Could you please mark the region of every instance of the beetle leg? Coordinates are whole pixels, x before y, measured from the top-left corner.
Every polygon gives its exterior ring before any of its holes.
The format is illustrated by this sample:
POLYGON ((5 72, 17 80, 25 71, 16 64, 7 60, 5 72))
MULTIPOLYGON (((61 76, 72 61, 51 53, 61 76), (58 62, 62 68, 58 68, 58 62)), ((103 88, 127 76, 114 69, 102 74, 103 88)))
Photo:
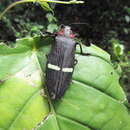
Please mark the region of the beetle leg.
POLYGON ((44 91, 44 89, 41 89, 40 91, 40 95, 46 98, 47 98, 47 96, 44 91))
POLYGON ((80 51, 81 55, 85 55, 86 56, 91 55, 88 53, 84 53, 82 47, 80 43, 76 43, 76 47, 78 44, 80 48, 80 51))
POLYGON ((71 82, 73 85, 74 82, 71 78, 71 82))
POLYGON ((64 28, 65 26, 66 25, 62 24, 61 23, 60 28, 64 28))
POLYGON ((74 61, 74 65, 75 65, 79 62, 78 61, 76 58, 74 61))
POLYGON ((48 54, 46 54, 46 58, 48 59, 48 54))
POLYGON ((55 37, 57 35, 55 33, 45 32, 41 32, 40 30, 40 34, 43 38, 48 37, 55 37))

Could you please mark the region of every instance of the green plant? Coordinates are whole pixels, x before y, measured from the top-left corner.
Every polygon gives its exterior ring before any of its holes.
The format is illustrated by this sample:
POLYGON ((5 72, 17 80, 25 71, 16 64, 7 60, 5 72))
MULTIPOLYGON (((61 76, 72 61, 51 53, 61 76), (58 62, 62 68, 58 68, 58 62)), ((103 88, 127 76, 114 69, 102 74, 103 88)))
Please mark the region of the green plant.
MULTIPOLYGON (((109 54, 105 52, 99 48, 93 45, 89 47, 83 46, 84 51, 91 54, 90 56, 81 56, 79 49, 77 49, 76 56, 78 63, 75 69, 72 82, 62 99, 57 101, 50 101, 49 98, 44 97, 41 96, 40 92, 43 87, 45 91, 44 77, 45 71, 46 59, 45 55, 49 52, 50 48, 50 44, 52 44, 52 39, 41 39, 38 37, 30 37, 17 40, 15 48, 10 48, 4 44, 0 45, 0 110, 1 119, 0 122, 0 128, 3 129, 18 130, 25 129, 30 130, 34 127, 38 129, 49 130, 56 130, 60 129, 65 130, 69 129, 74 130, 80 130, 78 129, 87 130, 98 129, 107 130, 112 129, 110 130, 120 129, 125 130, 129 130, 130 128, 129 109, 126 107, 129 106, 127 102, 126 96, 124 92, 119 84, 119 73, 117 73, 117 69, 115 70, 112 63, 111 63, 109 54), (43 124, 39 122, 43 120, 43 124)), ((117 44, 113 46, 114 55, 115 53, 119 60, 119 57, 122 51, 121 50, 120 45, 117 44)), ((49 14, 47 17, 50 24, 56 24, 56 20, 54 16, 49 14)), ((32 31, 34 34, 42 28, 42 27, 33 26, 32 31)), ((55 28, 49 28, 50 32, 54 32, 55 28)), ((112 41, 114 44, 118 42, 114 39, 112 41)))
POLYGON ((121 76, 120 81, 127 95, 129 95, 130 90, 129 86, 130 80, 129 78, 130 74, 130 56, 129 51, 127 51, 126 52, 125 47, 122 43, 121 45, 121 41, 119 39, 115 38, 111 38, 109 41, 109 42, 111 46, 110 49, 109 47, 112 56, 112 60, 114 65, 119 69, 119 72, 121 76))
POLYGON ((19 0, 21 1, 17 1, 13 3, 4 10, 0 16, 0 20, 2 16, 9 10, 13 7, 19 4, 29 3, 36 2, 40 4, 41 6, 42 7, 44 8, 42 9, 49 11, 53 12, 53 11, 49 6, 47 2, 53 3, 66 4, 81 4, 85 2, 81 1, 74 0, 66 2, 68 1, 59 1, 45 0, 19 0))
MULTIPOLYGON (((44 31, 53 32, 58 29, 57 20, 54 16, 54 13, 47 2, 57 3, 62 4, 79 4, 84 2, 82 1, 57 1, 33 0, 21 0, 13 3, 4 10, 0 15, 0 24, 1 28, 0 33, 0 41, 9 41, 9 44, 17 38, 22 38, 20 37, 39 35, 41 31, 42 32, 44 31), (23 4, 24 5, 14 9, 10 14, 10 15, 5 16, 4 14, 12 8, 19 4, 23 4), (45 15, 45 13, 43 13, 47 11, 46 18, 44 17, 45 15), (40 5, 42 8, 41 9, 38 5, 40 5), (45 11, 43 12, 42 7, 43 8, 45 11), (21 12, 25 12, 22 14, 21 16, 21 12), (11 13, 14 11, 16 13, 11 13), (24 3, 29 3, 29 4, 25 4, 24 3), (33 4, 30 4, 31 2, 33 4), (34 13, 35 11, 36 13, 36 14, 34 13), (38 18, 37 15, 39 16, 38 18), (37 18, 36 20, 36 16, 37 18), (5 34, 6 32, 6 36, 5 34), (34 8, 35 7, 37 8, 34 8)), ((4 3, 9 4, 8 0, 7 2, 2 2, 1 5, 3 7, 5 6, 4 3)))

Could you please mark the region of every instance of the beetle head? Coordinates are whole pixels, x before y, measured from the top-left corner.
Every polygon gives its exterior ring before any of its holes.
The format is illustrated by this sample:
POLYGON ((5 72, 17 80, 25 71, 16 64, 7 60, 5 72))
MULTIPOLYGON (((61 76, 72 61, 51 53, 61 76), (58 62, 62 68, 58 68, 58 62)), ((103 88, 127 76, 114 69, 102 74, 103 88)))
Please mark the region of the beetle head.
POLYGON ((67 37, 73 39, 75 36, 73 32, 72 31, 70 26, 61 26, 61 28, 58 33, 58 35, 67 37))

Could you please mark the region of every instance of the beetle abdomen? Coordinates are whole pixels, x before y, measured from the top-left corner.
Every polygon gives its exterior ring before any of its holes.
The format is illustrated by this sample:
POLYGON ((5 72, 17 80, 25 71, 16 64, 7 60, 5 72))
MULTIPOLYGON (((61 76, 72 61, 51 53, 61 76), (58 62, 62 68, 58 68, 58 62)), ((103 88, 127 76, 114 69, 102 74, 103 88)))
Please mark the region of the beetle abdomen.
POLYGON ((72 78, 72 75, 74 67, 75 44, 74 40, 61 36, 57 36, 56 39, 55 43, 52 47, 51 51, 48 56, 48 59, 46 67, 46 85, 48 89, 49 94, 52 100, 53 99, 57 99, 61 97, 64 93, 70 82, 72 78))

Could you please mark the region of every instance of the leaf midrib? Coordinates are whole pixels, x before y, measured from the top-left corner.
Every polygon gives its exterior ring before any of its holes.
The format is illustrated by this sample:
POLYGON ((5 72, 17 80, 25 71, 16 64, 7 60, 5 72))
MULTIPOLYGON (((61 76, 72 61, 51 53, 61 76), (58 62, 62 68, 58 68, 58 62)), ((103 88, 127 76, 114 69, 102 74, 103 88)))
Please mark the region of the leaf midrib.
POLYGON ((57 113, 57 115, 62 117, 63 118, 68 119, 72 121, 77 123, 78 124, 82 125, 84 127, 88 128, 92 130, 96 130, 96 129, 89 126, 79 121, 69 117, 67 117, 61 114, 57 113))
POLYGON ((7 129, 10 129, 17 120, 18 118, 19 120, 19 118, 22 114, 26 107, 27 105, 28 107, 28 104, 32 101, 34 97, 38 95, 40 90, 39 89, 37 90, 30 96, 29 97, 21 107, 21 108, 12 121, 9 125, 7 129))

